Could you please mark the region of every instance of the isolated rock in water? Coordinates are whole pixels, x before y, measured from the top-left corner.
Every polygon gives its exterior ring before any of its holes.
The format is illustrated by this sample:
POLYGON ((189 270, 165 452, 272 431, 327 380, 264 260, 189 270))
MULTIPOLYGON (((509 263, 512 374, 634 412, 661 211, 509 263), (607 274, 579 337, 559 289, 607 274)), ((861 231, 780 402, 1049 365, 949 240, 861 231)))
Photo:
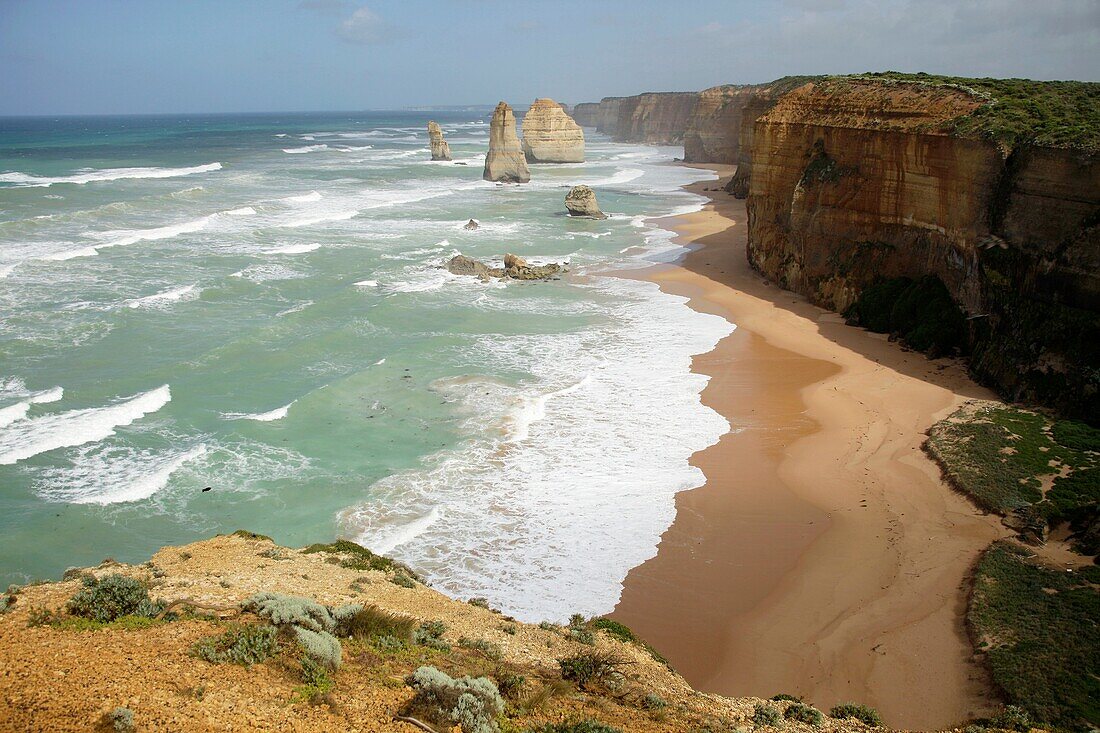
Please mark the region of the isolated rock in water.
POLYGON ((571 216, 604 219, 608 217, 599 208, 594 191, 588 185, 577 185, 570 190, 565 199, 566 208, 571 216))
POLYGON ((471 218, 464 226, 463 228, 467 230, 475 230, 479 228, 479 225, 477 221, 471 218))
POLYGON ((530 163, 574 163, 583 162, 585 158, 585 144, 583 130, 565 111, 561 105, 548 98, 535 99, 522 121, 523 147, 526 159, 530 163))
POLYGON ((460 254, 454 256, 447 262, 446 267, 452 274, 477 277, 482 280, 487 280, 492 277, 505 277, 522 280, 530 280, 547 279, 565 270, 561 265, 554 263, 536 266, 528 264, 524 259, 511 254, 505 254, 505 268, 494 268, 472 258, 460 254))
POLYGON ((439 125, 434 121, 429 121, 428 126, 432 160, 437 160, 448 161, 452 160, 449 144, 444 140, 442 131, 439 125))
POLYGON ((504 270, 500 268, 492 268, 485 264, 472 258, 459 254, 454 256, 448 261, 446 266, 447 270, 453 274, 458 275, 473 276, 483 280, 487 280, 491 277, 500 277, 504 276, 504 270))
POLYGON ((484 168, 483 178, 488 181, 523 183, 530 181, 530 173, 516 130, 515 116, 509 105, 502 101, 495 108, 490 127, 490 142, 484 168))

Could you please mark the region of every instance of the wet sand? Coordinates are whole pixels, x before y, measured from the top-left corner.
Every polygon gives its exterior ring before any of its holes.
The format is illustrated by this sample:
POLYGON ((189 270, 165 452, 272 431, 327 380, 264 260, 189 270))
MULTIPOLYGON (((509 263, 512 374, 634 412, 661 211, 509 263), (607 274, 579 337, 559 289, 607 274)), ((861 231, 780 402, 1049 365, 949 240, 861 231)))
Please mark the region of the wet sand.
POLYGON ((929 729, 947 727, 994 708, 985 673, 973 660, 963 623, 969 569, 982 550, 1007 531, 941 482, 938 469, 920 450, 925 430, 970 397, 993 398, 993 394, 973 383, 960 363, 930 360, 878 335, 845 325, 842 319, 764 281, 745 261, 745 203, 717 190, 733 171, 729 166, 710 166, 722 179, 688 187, 714 199, 703 211, 663 222, 694 248, 682 261, 633 274, 690 299, 691 308, 724 316, 738 327, 711 352, 694 358, 693 370, 712 377, 701 400, 730 420, 731 432, 691 460, 706 474, 705 485, 677 496, 677 516, 652 559, 630 572, 614 616, 663 652, 697 689, 729 695, 797 694, 823 709, 851 700, 876 707, 891 727, 929 729))

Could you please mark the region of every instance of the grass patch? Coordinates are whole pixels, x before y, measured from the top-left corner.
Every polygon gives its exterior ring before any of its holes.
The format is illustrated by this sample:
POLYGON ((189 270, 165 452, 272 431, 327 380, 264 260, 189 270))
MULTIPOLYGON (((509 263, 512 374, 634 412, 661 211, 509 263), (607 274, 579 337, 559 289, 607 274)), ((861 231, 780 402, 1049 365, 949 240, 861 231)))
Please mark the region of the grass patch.
POLYGON ((946 123, 944 130, 963 136, 990 139, 1008 148, 1029 144, 1096 151, 1100 149, 1100 83, 1071 81, 1038 81, 1023 79, 970 78, 887 71, 859 75, 863 78, 895 83, 903 82, 960 88, 985 99, 985 103, 970 114, 959 117, 946 123))
POLYGON ((536 728, 529 729, 529 733, 621 733, 620 729, 612 727, 592 719, 587 719, 579 721, 564 723, 548 723, 536 728))
POLYGON ((985 653, 994 680, 1011 702, 1027 711, 1035 721, 1073 729, 1100 726, 1100 568, 1093 566, 1074 573, 1049 569, 1029 559, 1027 550, 1012 542, 996 542, 979 560, 967 615, 968 622, 979 649, 985 653))
POLYGON ((372 605, 368 605, 340 619, 336 625, 335 632, 337 636, 368 640, 384 638, 391 638, 406 642, 412 638, 416 622, 413 618, 389 612, 372 605))
POLYGON ((368 549, 348 540, 338 540, 332 543, 325 544, 317 543, 304 548, 303 552, 308 554, 317 553, 325 553, 337 556, 339 565, 346 568, 361 570, 375 570, 385 572, 395 572, 402 571, 413 580, 422 582, 418 575, 403 564, 386 557, 374 553, 368 549))
MULTIPOLYGON (((952 484, 972 497, 983 508, 1004 515, 1015 514, 1027 535, 1029 524, 1041 540, 1047 526, 1086 519, 1093 514, 1100 499, 1100 455, 1091 449, 1100 439, 1100 430, 1078 422, 1054 420, 1034 411, 994 404, 965 407, 932 427, 925 448, 940 464, 952 484), (1054 477, 1047 492, 1043 491, 1043 477, 1054 477)), ((1080 548, 1092 555, 1097 551, 1088 541, 1080 548)))

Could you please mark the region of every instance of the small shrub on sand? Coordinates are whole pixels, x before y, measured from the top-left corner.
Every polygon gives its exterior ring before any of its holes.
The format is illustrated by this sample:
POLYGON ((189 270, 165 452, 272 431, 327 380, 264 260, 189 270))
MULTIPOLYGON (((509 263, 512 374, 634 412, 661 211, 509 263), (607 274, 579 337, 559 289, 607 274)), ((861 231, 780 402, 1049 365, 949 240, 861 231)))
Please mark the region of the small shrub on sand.
POLYGON ((338 639, 328 632, 322 631, 314 631, 294 625, 293 629, 297 640, 304 652, 306 657, 310 658, 330 670, 335 670, 339 668, 342 657, 342 648, 338 639))
POLYGON ((570 628, 568 631, 569 638, 578 643, 591 646, 595 644, 595 637, 592 631, 586 628, 570 628))
POLYGON ((136 616, 153 617, 159 614, 164 608, 162 604, 151 601, 147 587, 138 580, 117 574, 111 574, 99 580, 90 575, 83 578, 84 587, 67 602, 67 610, 73 615, 105 623, 113 621, 124 616, 136 616))
POLYGON ((398 570, 390 579, 390 582, 401 587, 408 588, 414 588, 416 583, 412 576, 402 570, 398 570))
POLYGON ((526 685, 526 678, 522 675, 516 674, 499 668, 493 675, 499 691, 502 696, 509 700, 518 700, 521 694, 526 685))
POLYGON ((591 621, 591 626, 596 629, 605 631, 608 635, 617 640, 626 643, 636 642, 637 638, 630 628, 620 622, 605 618, 598 618, 591 621))
POLYGON ((614 728, 597 721, 590 719, 586 719, 578 722, 552 724, 548 723, 540 727, 530 729, 528 733, 621 733, 620 729, 614 728))
POLYGON ((101 728, 114 733, 135 733, 136 729, 133 711, 128 708, 119 706, 103 715, 101 728))
POLYGON ((783 701, 798 702, 802 702, 802 698, 798 697, 785 693, 780 693, 775 695, 770 698, 773 701, 783 701))
POLYGON ((1025 733, 1031 729, 1033 724, 1030 716, 1024 708, 1014 705, 1006 705, 1004 710, 991 720, 993 727, 1005 730, 1017 731, 1021 733, 1025 733))
POLYGON ((480 639, 470 639, 466 637, 461 637, 458 642, 459 646, 465 648, 481 652, 484 655, 491 660, 498 661, 503 658, 503 649, 498 645, 488 641, 480 639))
POLYGON ((473 597, 468 600, 468 604, 485 609, 490 609, 490 605, 488 599, 484 597, 473 597))
POLYGON ((659 710, 663 709, 667 706, 667 702, 660 696, 654 693, 647 693, 642 700, 642 708, 649 710, 659 710))
POLYGON ((864 705, 859 705, 852 703, 846 703, 832 707, 829 713, 829 716, 836 719, 842 719, 853 718, 869 726, 876 727, 883 725, 882 719, 875 709, 864 705))
POLYGON ((752 718, 753 724, 758 727, 779 727, 782 722, 782 715, 780 711, 776 706, 769 703, 759 703, 755 706, 752 718))
POLYGON ((417 644, 445 651, 450 651, 450 646, 441 638, 446 631, 446 625, 440 621, 436 620, 424 622, 413 633, 413 641, 417 644))
POLYGON ((577 654, 558 660, 563 680, 575 682, 582 689, 586 689, 591 682, 599 682, 608 686, 615 686, 623 680, 623 674, 620 668, 627 664, 627 660, 612 653, 597 651, 577 654))
POLYGON ((313 600, 279 593, 261 592, 247 599, 243 605, 244 610, 250 611, 278 626, 291 625, 317 632, 326 631, 331 632, 336 625, 331 609, 313 600))
POLYGON ((297 697, 312 704, 316 704, 322 701, 335 687, 335 683, 331 676, 328 668, 310 656, 303 656, 300 660, 303 685, 296 690, 297 697))
POLYGON ((335 556, 339 565, 343 567, 361 570, 374 570, 386 572, 393 571, 402 571, 414 580, 419 580, 418 576, 407 566, 383 556, 374 553, 368 549, 348 540, 339 540, 329 544, 313 544, 304 549, 303 553, 325 553, 335 556))
POLYGON ((405 681, 417 691, 407 708, 407 712, 438 726, 458 724, 464 733, 499 733, 496 717, 504 711, 504 703, 495 684, 488 678, 463 677, 456 679, 433 667, 421 666, 405 681))
POLYGON ((232 663, 248 667, 262 662, 277 652, 277 628, 273 626, 254 624, 234 624, 219 636, 207 637, 195 643, 192 647, 191 653, 196 657, 215 664, 232 663))
POLYGON ((819 726, 823 723, 824 717, 821 712, 812 706, 799 702, 790 704, 784 712, 784 717, 789 720, 793 720, 814 726, 819 726))

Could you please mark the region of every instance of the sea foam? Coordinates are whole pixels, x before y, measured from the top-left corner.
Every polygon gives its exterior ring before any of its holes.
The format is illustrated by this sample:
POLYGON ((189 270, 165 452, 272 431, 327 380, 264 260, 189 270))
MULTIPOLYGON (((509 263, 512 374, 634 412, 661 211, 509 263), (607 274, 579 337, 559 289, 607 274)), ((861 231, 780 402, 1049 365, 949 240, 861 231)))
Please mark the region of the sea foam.
POLYGON ((53 177, 39 176, 17 172, 0 173, 0 183, 7 183, 22 187, 47 187, 57 184, 82 184, 128 179, 149 179, 178 177, 221 170, 223 164, 217 162, 196 166, 177 168, 140 167, 77 171, 73 175, 53 177))
POLYGON ((104 407, 72 410, 14 422, 6 427, 0 435, 0 465, 9 465, 48 451, 100 441, 114 434, 116 428, 129 425, 148 414, 158 411, 171 400, 169 385, 162 386, 104 407))

